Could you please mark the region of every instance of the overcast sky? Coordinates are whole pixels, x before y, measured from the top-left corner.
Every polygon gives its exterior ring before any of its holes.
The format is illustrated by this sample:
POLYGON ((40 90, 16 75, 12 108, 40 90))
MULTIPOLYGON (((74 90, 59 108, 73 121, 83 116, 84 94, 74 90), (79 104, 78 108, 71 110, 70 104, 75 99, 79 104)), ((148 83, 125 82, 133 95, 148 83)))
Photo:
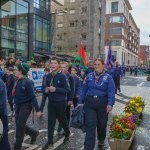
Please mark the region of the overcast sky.
POLYGON ((141 31, 140 35, 141 33, 141 40, 140 44, 143 44, 150 45, 150 36, 149 38, 150 30, 150 0, 129 0, 132 6, 133 10, 131 12, 135 20, 135 23, 136 21, 138 27, 139 27, 141 31))

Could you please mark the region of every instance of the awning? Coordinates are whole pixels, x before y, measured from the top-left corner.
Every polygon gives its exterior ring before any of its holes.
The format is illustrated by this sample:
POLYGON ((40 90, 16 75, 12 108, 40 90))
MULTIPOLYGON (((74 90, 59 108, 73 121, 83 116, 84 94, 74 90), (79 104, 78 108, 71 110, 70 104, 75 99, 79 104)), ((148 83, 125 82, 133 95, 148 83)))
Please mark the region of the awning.
POLYGON ((38 53, 34 53, 34 56, 37 57, 45 57, 45 56, 38 53))

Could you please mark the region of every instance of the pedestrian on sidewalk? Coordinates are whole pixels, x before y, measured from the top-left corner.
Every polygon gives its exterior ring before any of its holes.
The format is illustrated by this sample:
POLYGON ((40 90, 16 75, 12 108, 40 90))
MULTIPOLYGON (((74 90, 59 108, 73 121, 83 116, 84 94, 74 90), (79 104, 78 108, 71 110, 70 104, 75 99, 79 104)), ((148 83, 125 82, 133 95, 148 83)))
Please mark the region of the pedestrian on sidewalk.
POLYGON ((122 77, 122 73, 121 68, 118 61, 115 62, 114 73, 114 77, 113 77, 115 84, 115 91, 116 95, 118 90, 120 94, 121 92, 120 85, 120 81, 122 77))
POLYGON ((52 58, 51 63, 51 68, 52 72, 47 76, 46 85, 46 89, 48 93, 48 140, 44 147, 43 146, 42 150, 46 150, 53 147, 53 137, 56 120, 57 118, 65 133, 65 137, 63 142, 66 143, 69 139, 70 133, 67 121, 66 114, 67 98, 67 94, 70 93, 70 87, 69 82, 65 74, 62 71, 61 73, 60 62, 57 58, 52 58))
POLYGON ((85 120, 85 131, 86 133, 84 145, 84 150, 94 150, 95 144, 95 140, 96 134, 95 130, 97 126, 98 128, 99 147, 104 145, 104 141, 106 137, 106 132, 108 117, 108 113, 112 110, 115 100, 115 85, 113 80, 111 76, 104 71, 105 65, 104 61, 101 59, 97 59, 94 61, 94 65, 95 71, 89 74, 88 75, 85 80, 81 89, 79 104, 83 104, 84 102, 85 120))
POLYGON ((40 118, 41 114, 39 106, 37 102, 36 96, 35 94, 33 81, 32 81, 27 77, 30 67, 28 64, 24 63, 20 63, 18 66, 18 70, 16 72, 16 77, 17 79, 14 85, 12 92, 12 96, 14 96, 15 112, 16 133, 16 140, 14 146, 14 150, 21 150, 22 146, 23 138, 24 140, 24 134, 28 134, 31 138, 30 144, 31 143, 32 145, 36 141, 36 137, 37 137, 39 133, 40 132, 26 125, 27 119, 28 119, 30 114, 34 107, 36 111, 36 116, 40 118))
POLYGON ((7 93, 5 84, 4 83, 1 78, 0 81, 0 120, 2 121, 3 127, 3 132, 1 137, 0 135, 0 150, 10 150, 10 146, 8 138, 8 124, 7 111, 6 104, 7 96, 6 92, 7 93))

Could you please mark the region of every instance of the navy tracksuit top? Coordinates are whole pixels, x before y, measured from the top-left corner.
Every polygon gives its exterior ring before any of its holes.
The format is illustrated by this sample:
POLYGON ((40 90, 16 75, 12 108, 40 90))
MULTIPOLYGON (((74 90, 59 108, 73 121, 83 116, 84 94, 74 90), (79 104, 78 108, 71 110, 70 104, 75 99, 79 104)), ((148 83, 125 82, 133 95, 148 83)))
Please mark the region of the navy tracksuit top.
POLYGON ((109 105, 113 106, 115 101, 115 85, 113 79, 109 74, 105 73, 101 76, 100 75, 99 81, 100 82, 96 83, 96 79, 94 75, 94 72, 93 72, 89 74, 88 75, 85 80, 81 89, 79 102, 80 104, 84 103, 84 100, 86 96, 107 96, 108 98, 108 105, 109 105))
POLYGON ((48 97, 49 101, 58 102, 62 101, 66 101, 67 99, 67 94, 71 92, 69 82, 67 77, 64 73, 60 72, 58 73, 53 77, 53 76, 50 72, 48 75, 46 79, 46 87, 54 86, 56 89, 56 91, 51 93, 48 93, 48 97))
POLYGON ((37 113, 40 110, 39 105, 38 105, 34 89, 34 85, 33 81, 29 80, 31 79, 25 78, 27 79, 20 79, 17 84, 14 97, 14 104, 19 105, 27 103, 32 103, 37 113))

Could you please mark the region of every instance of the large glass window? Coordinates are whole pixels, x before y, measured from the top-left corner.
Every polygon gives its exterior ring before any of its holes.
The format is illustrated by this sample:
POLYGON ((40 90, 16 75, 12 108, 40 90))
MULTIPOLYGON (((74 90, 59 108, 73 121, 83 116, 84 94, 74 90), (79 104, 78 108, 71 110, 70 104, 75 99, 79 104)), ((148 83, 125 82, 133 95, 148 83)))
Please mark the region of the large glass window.
POLYGON ((49 21, 42 18, 38 16, 34 15, 34 50, 37 51, 48 51, 49 49, 49 30, 50 28, 49 21))
POLYGON ((13 0, 15 1, 9 0, 1 0, 0 10, 1 28, 1 51, 4 57, 12 57, 16 55, 16 57, 20 58, 25 57, 23 58, 27 58, 28 46, 28 9, 29 11, 28 3, 22 0, 13 0))
POLYGON ((34 0, 33 2, 33 6, 36 8, 42 10, 40 11, 45 11, 49 10, 50 6, 50 0, 34 0))
POLYGON ((114 13, 118 12, 118 2, 112 2, 111 5, 111 12, 114 13))

